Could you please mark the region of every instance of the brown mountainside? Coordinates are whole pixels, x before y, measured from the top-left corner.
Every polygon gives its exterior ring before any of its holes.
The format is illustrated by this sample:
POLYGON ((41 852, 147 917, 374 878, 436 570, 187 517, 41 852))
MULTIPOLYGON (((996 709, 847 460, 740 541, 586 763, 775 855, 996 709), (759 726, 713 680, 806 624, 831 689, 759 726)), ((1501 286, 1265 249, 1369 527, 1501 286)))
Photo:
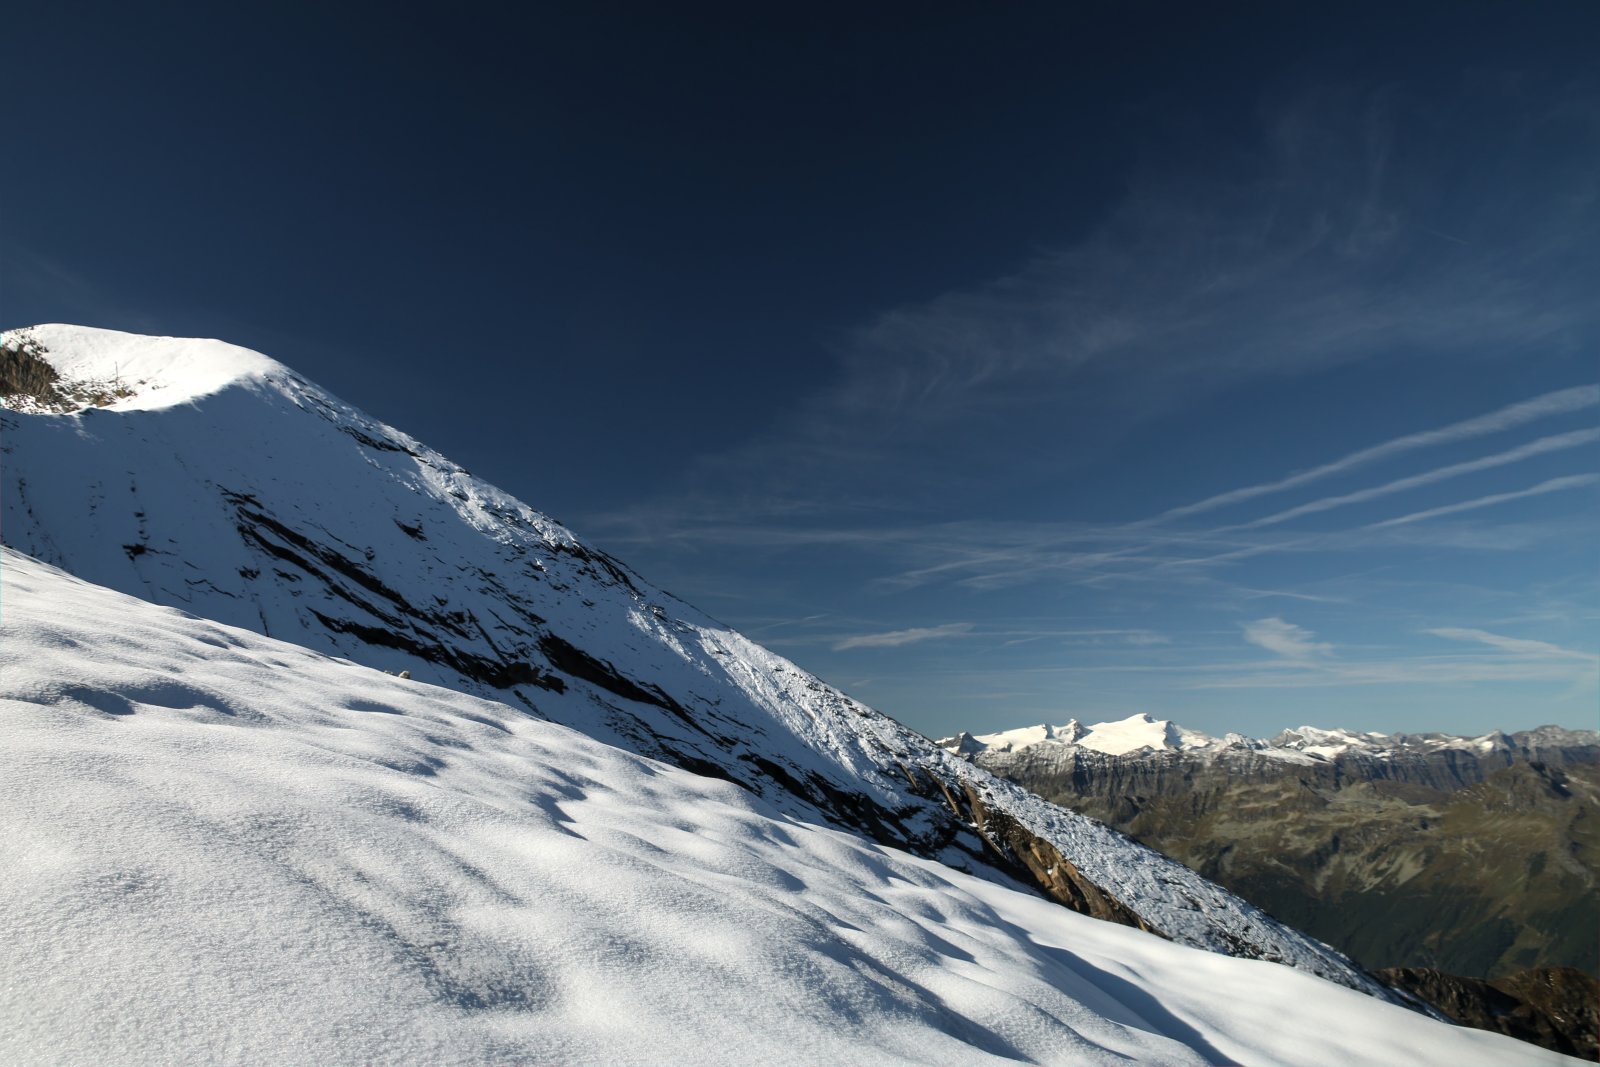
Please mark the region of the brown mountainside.
POLYGON ((1528 968, 1568 966, 1600 974, 1600 910, 1593 906, 1600 877, 1600 735, 1564 731, 1511 735, 1493 753, 1465 750, 1353 752, 1322 761, 1276 759, 1270 751, 1236 746, 1217 751, 1149 750, 1115 756, 1070 744, 1047 743, 971 755, 975 762, 1059 804, 1090 815, 1169 855, 1372 968, 1429 967, 1453 974, 1495 978, 1528 968))
POLYGON ((1600 1057, 1600 981, 1573 968, 1534 968, 1492 981, 1461 977, 1426 968, 1396 968, 1377 972, 1390 986, 1405 990, 1438 1007, 1458 1023, 1503 1034, 1592 1061, 1600 1057))

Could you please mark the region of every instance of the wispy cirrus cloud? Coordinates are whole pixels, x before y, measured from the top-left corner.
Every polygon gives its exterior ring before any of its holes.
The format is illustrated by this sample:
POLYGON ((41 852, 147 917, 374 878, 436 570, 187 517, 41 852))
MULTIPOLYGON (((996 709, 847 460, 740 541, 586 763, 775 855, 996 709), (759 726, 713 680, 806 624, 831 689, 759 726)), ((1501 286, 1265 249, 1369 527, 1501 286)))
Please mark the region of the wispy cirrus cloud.
POLYGON ((1479 643, 1518 656, 1541 658, 1573 659, 1593 664, 1600 664, 1600 655, 1568 648, 1540 640, 1513 637, 1472 628, 1440 627, 1426 630, 1429 634, 1457 641, 1479 643))
POLYGON ((1249 600, 1268 598, 1283 598, 1315 603, 1337 603, 1346 602, 1344 598, 1286 590, 1257 589, 1241 586, 1235 590, 1237 596, 1249 600))
POLYGON ((1455 686, 1472 684, 1530 682, 1564 684, 1582 689, 1600 682, 1600 655, 1543 641, 1504 635, 1474 628, 1434 627, 1422 631, 1430 635, 1494 650, 1487 654, 1403 655, 1342 661, 1330 659, 1331 647, 1314 641, 1310 632, 1279 619, 1259 620, 1246 627, 1247 639, 1284 657, 1260 671, 1260 665, 1213 663, 1192 669, 1191 676, 1179 684, 1194 689, 1322 688, 1344 686, 1395 685, 1455 686))
POLYGON ((1538 420, 1579 411, 1600 405, 1600 385, 1586 384, 1551 392, 1437 429, 1409 434, 1350 453, 1328 463, 1272 481, 1224 492, 1194 503, 1170 509, 1147 521, 1162 522, 1224 507, 1302 486, 1420 449, 1458 442, 1515 428, 1538 420))
POLYGON ((928 641, 962 636, 973 631, 973 623, 953 623, 934 627, 915 628, 851 636, 838 641, 832 647, 834 651, 844 651, 863 648, 896 648, 928 641))
POLYGON ((1466 475, 1515 463, 1527 459, 1600 441, 1600 427, 1552 435, 1494 454, 1394 480, 1378 486, 1313 501, 1261 518, 1223 529, 1248 530, 1283 523, 1303 516, 1372 500, 1466 475))
POLYGON ((1268 617, 1244 625, 1244 637, 1246 641, 1286 659, 1298 663, 1307 663, 1332 654, 1333 647, 1330 643, 1316 641, 1315 636, 1311 631, 1278 617, 1268 617))
POLYGON ((1600 475, 1584 474, 1550 479, 1526 489, 1488 495, 1465 501, 1429 509, 1370 524, 1365 529, 1376 530, 1399 526, 1492 506, 1512 501, 1590 486, 1600 482, 1600 475))
MULTIPOLYGON (((1551 169, 1524 148, 1529 122, 1497 129, 1497 150, 1485 153, 1482 130, 1452 129, 1399 92, 1326 87, 1264 108, 1259 144, 1227 171, 1154 170, 1130 176, 1126 197, 1066 243, 1042 249, 1004 275, 885 311, 833 339, 834 361, 787 411, 751 437, 696 460, 653 512, 681 505, 684 525, 737 501, 737 521, 750 526, 787 522, 810 509, 884 508, 937 512, 1012 475, 1041 484, 1073 466, 1094 464, 1118 435, 1246 384, 1283 381, 1334 367, 1468 357, 1490 361, 1580 350, 1600 321, 1583 269, 1596 212, 1587 171, 1551 169), (1536 200, 1507 192, 1531 183, 1548 193, 1536 200), (1450 195, 1440 194, 1440 173, 1451 174, 1450 195)), ((1597 405, 1600 387, 1582 385, 1550 392, 1466 420, 1397 437, 1276 480, 1258 481, 1161 513, 1157 521, 1172 521, 1290 489, 1433 446, 1461 442, 1597 405)))
POLYGON ((1174 516, 1207 510, 1212 502, 1239 502, 1427 446, 1463 440, 1590 408, 1600 399, 1600 386, 1582 385, 1548 393, 1443 427, 1410 434, 1357 451, 1304 473, 1219 494, 1197 504, 1124 523, 987 521, 884 522, 885 514, 864 509, 831 514, 824 523, 818 510, 740 506, 686 509, 675 523, 672 512, 658 512, 614 525, 613 542, 651 544, 680 540, 698 547, 721 545, 765 551, 834 548, 916 562, 873 581, 876 588, 900 591, 943 581, 983 591, 1048 578, 1093 582, 1225 566, 1265 555, 1288 552, 1351 551, 1364 546, 1434 543, 1457 547, 1520 547, 1538 532, 1526 528, 1509 539, 1450 527, 1394 541, 1402 527, 1531 497, 1585 487, 1600 480, 1590 473, 1552 478, 1526 489, 1488 494, 1355 527, 1292 537, 1272 535, 1269 528, 1302 516, 1323 513, 1600 441, 1600 429, 1589 428, 1551 435, 1496 453, 1296 506, 1247 522, 1212 528, 1162 525, 1174 516), (858 525, 836 520, 857 517, 858 525))
POLYGON ((1584 673, 1581 668, 1547 661, 1450 657, 1404 657, 1393 660, 1320 665, 1314 670, 1247 670, 1220 671, 1213 675, 1198 674, 1181 682, 1183 689, 1295 689, 1355 686, 1418 685, 1439 688, 1484 683, 1515 683, 1519 682, 1581 684, 1592 678, 1593 672, 1584 673))

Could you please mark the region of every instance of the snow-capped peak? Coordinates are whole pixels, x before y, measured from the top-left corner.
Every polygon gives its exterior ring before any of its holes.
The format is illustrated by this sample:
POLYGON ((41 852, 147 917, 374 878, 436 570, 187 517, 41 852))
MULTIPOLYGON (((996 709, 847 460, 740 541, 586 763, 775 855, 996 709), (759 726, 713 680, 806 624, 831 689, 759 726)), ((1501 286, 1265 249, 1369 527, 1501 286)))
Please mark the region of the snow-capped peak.
POLYGON ((1186 729, 1164 719, 1158 720, 1145 713, 1138 713, 1121 720, 1084 725, 1074 718, 1060 727, 1043 724, 983 735, 962 734, 969 742, 962 749, 948 742, 940 742, 944 747, 965 754, 981 751, 1012 752, 1034 745, 1049 743, 1076 746, 1113 755, 1121 755, 1142 750, 1192 750, 1212 748, 1225 743, 1203 733, 1186 729))
POLYGON ((240 382, 258 380, 273 374, 288 376, 292 373, 280 363, 254 351, 214 339, 151 337, 97 328, 63 324, 44 324, 5 333, 6 345, 35 350, 65 383, 89 383, 108 388, 109 403, 102 405, 114 410, 153 410, 193 401, 240 382))
POLYGON ((1369 733, 1365 734, 1343 729, 1324 729, 1305 725, 1285 731, 1270 741, 1273 747, 1301 752, 1309 755, 1328 758, 1356 749, 1370 749, 1380 747, 1385 736, 1380 733, 1369 733))

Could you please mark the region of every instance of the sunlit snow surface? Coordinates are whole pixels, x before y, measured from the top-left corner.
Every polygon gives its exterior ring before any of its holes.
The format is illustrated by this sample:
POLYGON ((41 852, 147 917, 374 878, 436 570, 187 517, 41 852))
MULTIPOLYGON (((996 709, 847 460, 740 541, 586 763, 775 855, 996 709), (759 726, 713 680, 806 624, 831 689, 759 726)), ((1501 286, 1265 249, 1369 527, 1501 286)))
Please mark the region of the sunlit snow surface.
POLYGON ((697 1063, 968 1064, 1015 1061, 1068 1064, 1429 1065, 1460 1067, 1576 1062, 1490 1033, 1454 1028, 1285 967, 1193 950, 778 813, 743 789, 637 757, 501 704, 395 677, 98 588, 6 549, 0 598, 0 900, 0 1062, 11 1064, 697 1063))
POLYGON ((90 328, 54 325, 32 331, 49 344, 48 362, 67 380, 90 380, 113 383, 130 393, 109 406, 112 411, 158 410, 197 400, 241 381, 257 381, 271 374, 288 375, 288 369, 262 354, 218 340, 186 339, 182 345, 173 345, 173 338, 144 336, 90 328))
MULTIPOLYGON (((145 337, 84 327, 51 324, 21 331, 65 377, 123 381, 135 394, 108 406, 69 413, 0 412, 0 505, 5 543, 94 583, 327 653, 515 706, 630 751, 732 778, 788 817, 874 833, 877 840, 1005 881, 985 843, 946 798, 967 792, 1054 846, 1084 876, 1170 939, 1190 946, 1282 962, 1381 997, 1393 996, 1337 952, 1273 919, 1174 861, 987 773, 646 582, 537 511, 265 356, 212 340, 145 337), (548 651, 555 638, 619 678, 607 687, 548 651), (545 669, 547 681, 496 682, 473 664, 545 669)), ((557 443, 542 443, 533 421, 527 464, 569 462, 557 443)))

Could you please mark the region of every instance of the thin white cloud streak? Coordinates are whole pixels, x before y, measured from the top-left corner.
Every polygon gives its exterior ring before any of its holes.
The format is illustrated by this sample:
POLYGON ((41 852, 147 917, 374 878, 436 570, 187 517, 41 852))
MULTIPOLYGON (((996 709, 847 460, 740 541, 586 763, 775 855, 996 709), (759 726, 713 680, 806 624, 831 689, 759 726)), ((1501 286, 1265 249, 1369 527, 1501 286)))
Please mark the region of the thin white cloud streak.
POLYGON ((1284 598, 1317 603, 1341 603, 1348 602, 1344 599, 1330 596, 1309 594, 1285 590, 1278 590, 1258 589, 1246 587, 1238 587, 1235 591, 1242 599, 1284 598))
POLYGON ((936 627, 916 628, 894 631, 858 635, 841 640, 832 646, 834 651, 843 651, 862 648, 887 648, 900 647, 926 641, 961 636, 973 631, 973 623, 954 623, 936 627))
MULTIPOLYGON (((1128 572, 1098 575, 1089 582, 1112 578, 1155 577, 1162 572, 1179 568, 1200 567, 1233 562, 1275 552, 1300 550, 1306 546, 1326 544, 1331 540, 1330 535, 1316 535, 1275 542, 1256 544, 1209 556, 1182 558, 1167 560, 1143 572, 1128 572)), ((1207 543, 1199 540, 1198 544, 1207 543)))
POLYGON ((1311 631, 1277 617, 1259 619, 1244 626, 1244 640, 1286 659, 1298 662, 1306 662, 1321 656, 1332 655, 1333 645, 1313 640, 1315 636, 1311 631))
POLYGON ((1434 687, 1487 682, 1533 682, 1592 687, 1600 677, 1600 665, 1557 657, 1510 656, 1492 653, 1485 655, 1412 656, 1388 660, 1245 661, 1198 664, 1147 663, 1014 666, 1002 671, 960 668, 927 670, 949 685, 1013 683, 1024 677, 1094 678, 1101 676, 1123 676, 1163 690, 1340 688, 1346 686, 1397 685, 1425 685, 1434 687))
MULTIPOLYGON (((1543 535, 1531 526, 1477 530, 1436 526, 1419 538, 1410 528, 1423 520, 1591 484, 1600 476, 1584 475, 1554 479, 1532 488, 1417 512, 1343 531, 1264 540, 1244 532, 1302 515, 1370 499, 1600 439, 1600 430, 1590 429, 1547 437, 1508 451, 1302 506, 1246 524, 1201 530, 1152 528, 1153 520, 1119 524, 964 521, 863 526, 727 522, 729 516, 681 515, 682 527, 673 531, 669 516, 659 516, 637 539, 659 544, 667 533, 704 548, 715 544, 779 551, 845 546, 921 564, 873 580, 877 590, 898 591, 943 581, 971 589, 993 590, 1050 577, 1088 584, 1144 579, 1236 563, 1267 554, 1424 544, 1469 549, 1518 549, 1543 535)), ((1534 412, 1587 406, 1589 386, 1551 393, 1451 427, 1396 440, 1410 442, 1492 425, 1519 424, 1534 412)))
POLYGON ((1096 638, 1114 637, 1136 644, 1166 644, 1171 640, 1166 636, 1144 628, 1101 628, 1078 629, 984 629, 985 636, 1026 640, 1096 638))
POLYGON ((1559 661, 1496 657, 1490 660, 1455 657, 1433 659, 1410 659, 1387 662, 1323 665, 1296 671, 1264 671, 1246 672, 1233 676, 1197 678, 1183 688, 1192 689, 1262 689, 1333 688, 1342 686, 1423 684, 1437 686, 1484 682, 1520 682, 1585 683, 1594 676, 1594 668, 1559 661))
POLYGON ((1189 580, 1198 573, 1274 553, 1352 552, 1394 547, 1420 547, 1500 551, 1523 550, 1553 537, 1573 535, 1570 525, 1524 523, 1490 528, 1404 525, 1376 531, 1364 527, 1259 541, 1209 532, 1165 534, 1157 544, 1141 538, 1145 531, 1130 531, 1123 527, 1107 527, 1092 535, 1107 543, 1132 542, 1120 550, 1090 553, 1063 549, 1029 536, 1034 524, 986 524, 987 535, 979 545, 962 537, 946 538, 937 531, 899 543, 904 550, 946 556, 942 563, 876 580, 875 586, 895 592, 943 579, 958 587, 988 591, 1051 578, 1075 585, 1101 586, 1112 582, 1189 580), (995 539, 1012 538, 1015 546, 1000 554, 992 549, 995 539), (1192 554, 1210 548, 1225 550, 1204 555, 1192 554), (1159 546, 1167 551, 1162 556, 1148 553, 1159 546), (997 558, 1003 558, 1008 566, 996 569, 997 558))
POLYGON ((747 627, 744 631, 748 637, 769 634, 773 631, 802 626, 830 617, 830 613, 818 613, 795 619, 783 619, 747 627))
POLYGON ((761 634, 763 642, 776 646, 792 647, 825 645, 838 652, 842 647, 890 647, 943 637, 964 637, 999 643, 993 647, 1006 648, 1043 641, 1055 642, 1063 646, 1082 646, 1146 648, 1171 644, 1171 637, 1145 628, 1107 627, 1063 629, 987 626, 980 628, 973 624, 952 624, 935 628, 856 634, 838 632, 768 636, 762 626, 748 629, 747 634, 761 634), (862 645, 862 638, 870 640, 872 644, 862 645))
POLYGON ((1490 495, 1459 503, 1421 511, 1367 525, 1365 529, 1373 530, 1403 525, 1490 506, 1505 502, 1592 485, 1600 481, 1600 475, 1587 474, 1551 479, 1530 488, 1518 491, 1490 495))
POLYGON ((1503 452, 1395 480, 1382 485, 1342 495, 1324 498, 1242 524, 1223 528, 1227 531, 1255 529, 1282 523, 1305 515, 1317 513, 1352 504, 1360 503, 1472 473, 1507 465, 1540 455, 1577 447, 1600 440, 1600 427, 1548 436, 1503 452))
MULTIPOLYGON (((1475 551, 1520 551, 1559 538, 1591 535, 1594 521, 1567 521, 1480 525, 1410 523, 1290 535, 1272 530, 1250 532, 1131 529, 1127 526, 1023 521, 940 522, 873 528, 742 527, 730 524, 682 531, 699 539, 701 549, 720 547, 767 550, 833 549, 843 545, 882 556, 901 567, 916 562, 922 565, 893 571, 869 583, 875 592, 892 593, 939 583, 986 592, 1044 580, 1096 586, 1116 582, 1209 582, 1220 568, 1272 554, 1345 553, 1394 548, 1444 548, 1475 551)), ((1243 595, 1276 595, 1314 602, 1318 597, 1246 586, 1239 587, 1243 595)))
POLYGON ((1275 553, 1349 553, 1391 548, 1420 548, 1503 552, 1524 551, 1551 540, 1593 535, 1594 522, 1576 526, 1570 522, 1504 524, 1491 527, 1470 527, 1447 524, 1432 527, 1405 525, 1379 531, 1363 527, 1261 543, 1214 555, 1171 560, 1140 571, 1106 572, 1079 580, 1078 584, 1098 585, 1117 580, 1167 581, 1174 570, 1208 568, 1275 553))
POLYGON ((1600 664, 1600 655, 1567 648, 1539 640, 1512 637, 1472 628, 1441 627, 1428 629, 1426 633, 1452 640, 1481 643, 1514 655, 1541 658, 1574 659, 1592 664, 1600 664))
POLYGON ((993 589, 1032 580, 1048 573, 1092 571, 1106 564, 1168 564, 1182 560, 1147 554, 1169 542, 1192 552, 1197 545, 1234 545, 1237 541, 1217 541, 1191 533, 1153 534, 1117 526, 1100 527, 1081 524, 998 523, 944 524, 930 528, 925 535, 908 543, 946 559, 880 579, 874 584, 891 589, 913 588, 948 576, 958 585, 980 589, 993 589), (1121 545, 1091 551, 1067 547, 1076 544, 1121 545))
POLYGON ((1590 384, 1552 392, 1434 430, 1414 433, 1354 452, 1331 462, 1275 481, 1236 489, 1187 505, 1171 509, 1146 522, 1157 523, 1223 507, 1301 486, 1410 451, 1469 439, 1510 429, 1541 419, 1574 412, 1600 405, 1600 385, 1590 384))
POLYGON ((985 631, 985 636, 1004 637, 1014 633, 1023 634, 1005 642, 999 647, 1011 647, 1056 638, 1064 645, 1077 646, 1097 646, 1101 647, 1123 645, 1138 648, 1145 648, 1171 644, 1171 639, 1167 635, 1144 629, 1091 629, 1087 630, 1030 633, 1011 631, 985 631))

